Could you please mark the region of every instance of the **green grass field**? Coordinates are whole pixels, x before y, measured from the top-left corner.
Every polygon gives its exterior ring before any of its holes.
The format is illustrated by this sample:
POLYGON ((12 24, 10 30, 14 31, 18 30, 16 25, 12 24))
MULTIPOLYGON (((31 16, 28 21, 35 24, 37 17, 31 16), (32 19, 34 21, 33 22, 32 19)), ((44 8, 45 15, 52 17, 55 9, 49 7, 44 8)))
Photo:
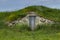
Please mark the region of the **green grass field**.
POLYGON ((18 24, 12 28, 8 27, 5 25, 3 25, 0 29, 0 40, 60 40, 60 25, 56 24, 58 25, 55 24, 51 25, 40 25, 36 26, 39 28, 37 30, 33 31, 30 30, 27 25, 18 25, 18 24))
POLYGON ((60 40, 60 30, 59 27, 56 28, 56 27, 54 27, 52 28, 49 26, 49 27, 48 26, 40 26, 39 30, 36 30, 36 31, 31 31, 29 29, 27 29, 26 25, 25 27, 20 26, 20 28, 2 28, 2 29, 0 29, 0 40, 60 40), (26 27, 26 28, 25 27, 26 27))
POLYGON ((30 30, 27 25, 26 25, 21 24, 23 25, 19 24, 21 25, 16 24, 13 28, 9 27, 6 25, 5 24, 6 21, 13 21, 20 17, 21 18, 22 18, 27 15, 27 12, 32 11, 36 12, 38 15, 51 20, 58 22, 60 22, 60 9, 52 9, 47 7, 41 6, 29 6, 31 7, 27 7, 23 9, 11 12, 0 12, 0 40, 60 40, 60 24, 54 23, 56 24, 50 25, 40 25, 36 26, 39 28, 37 30, 33 31, 30 30))

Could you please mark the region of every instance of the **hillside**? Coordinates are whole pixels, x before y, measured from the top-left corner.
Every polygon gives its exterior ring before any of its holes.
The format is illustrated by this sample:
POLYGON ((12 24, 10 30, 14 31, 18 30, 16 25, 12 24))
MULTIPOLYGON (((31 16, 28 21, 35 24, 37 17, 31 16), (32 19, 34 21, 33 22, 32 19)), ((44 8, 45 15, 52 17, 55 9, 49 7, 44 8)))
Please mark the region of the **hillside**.
POLYGON ((59 22, 60 24, 60 9, 54 9, 43 6, 30 6, 23 8, 23 9, 10 12, 0 12, 0 26, 4 25, 5 22, 11 22, 18 19, 19 17, 20 19, 24 17, 28 14, 28 12, 32 11, 36 12, 37 15, 41 17, 45 18, 52 21, 59 22))
POLYGON ((32 11, 37 12, 35 13, 41 17, 51 20, 58 22, 60 22, 60 9, 54 9, 43 6, 28 6, 30 7, 26 7, 20 10, 18 10, 10 12, 0 12, 0 40, 60 40, 60 24, 46 25, 40 25, 36 26, 38 27, 36 31, 31 31, 29 27, 27 25, 19 24, 14 25, 16 26, 10 27, 5 24, 5 22, 9 21, 10 22, 18 19, 19 17, 20 19, 24 17, 28 14, 28 12, 32 11))
POLYGON ((43 6, 28 6, 30 7, 26 7, 20 10, 9 12, 0 12, 0 19, 4 18, 2 19, 10 21, 16 20, 19 16, 21 18, 27 15, 27 12, 32 11, 36 12, 37 14, 38 15, 44 18, 51 20, 60 22, 60 9, 54 9, 43 6))

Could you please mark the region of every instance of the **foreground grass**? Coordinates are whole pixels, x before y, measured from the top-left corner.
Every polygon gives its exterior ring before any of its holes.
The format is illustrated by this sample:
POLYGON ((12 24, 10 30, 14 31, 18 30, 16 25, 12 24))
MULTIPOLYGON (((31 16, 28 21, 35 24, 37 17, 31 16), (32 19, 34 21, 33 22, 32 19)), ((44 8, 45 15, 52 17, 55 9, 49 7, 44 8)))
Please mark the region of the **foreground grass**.
POLYGON ((21 26, 19 29, 17 25, 17 29, 16 27, 12 28, 4 28, 0 29, 0 40, 60 40, 60 31, 58 26, 57 28, 52 26, 50 27, 44 26, 40 26, 39 30, 34 31, 30 31, 29 28, 28 30, 26 26, 24 27, 21 26), (52 27, 52 28, 51 29, 51 27, 52 27))
POLYGON ((0 40, 60 40, 60 32, 58 33, 50 33, 42 31, 31 32, 27 31, 23 32, 13 31, 5 29, 1 29, 3 30, 0 30, 0 40))

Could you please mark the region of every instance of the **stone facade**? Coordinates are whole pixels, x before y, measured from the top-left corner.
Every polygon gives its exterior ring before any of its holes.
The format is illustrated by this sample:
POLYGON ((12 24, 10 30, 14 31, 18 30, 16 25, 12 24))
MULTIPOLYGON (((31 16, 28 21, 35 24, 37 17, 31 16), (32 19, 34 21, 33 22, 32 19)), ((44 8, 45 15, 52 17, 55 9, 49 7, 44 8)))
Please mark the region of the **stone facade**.
MULTIPOLYGON (((12 26, 18 23, 19 24, 25 24, 29 25, 29 13, 27 16, 21 19, 18 18, 18 19, 12 22, 11 23, 7 22, 8 26, 12 26)), ((39 16, 36 16, 35 24, 38 25, 49 24, 53 24, 55 22, 52 21, 39 16)))

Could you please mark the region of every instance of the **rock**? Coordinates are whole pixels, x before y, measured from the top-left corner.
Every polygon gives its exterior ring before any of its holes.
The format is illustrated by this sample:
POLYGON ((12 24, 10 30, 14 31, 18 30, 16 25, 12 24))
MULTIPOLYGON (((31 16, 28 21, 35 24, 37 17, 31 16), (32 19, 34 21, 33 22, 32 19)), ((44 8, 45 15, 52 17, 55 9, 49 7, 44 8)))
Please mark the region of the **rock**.
MULTIPOLYGON (((20 20, 19 19, 19 18, 16 20, 12 22, 11 23, 7 22, 8 26, 12 26, 18 23, 20 24, 23 23, 21 24, 25 24, 29 25, 29 13, 28 15, 20 20)), ((50 20, 49 20, 39 16, 36 16, 35 24, 37 25, 40 24, 38 25, 49 24, 53 24, 55 22, 50 20)))

